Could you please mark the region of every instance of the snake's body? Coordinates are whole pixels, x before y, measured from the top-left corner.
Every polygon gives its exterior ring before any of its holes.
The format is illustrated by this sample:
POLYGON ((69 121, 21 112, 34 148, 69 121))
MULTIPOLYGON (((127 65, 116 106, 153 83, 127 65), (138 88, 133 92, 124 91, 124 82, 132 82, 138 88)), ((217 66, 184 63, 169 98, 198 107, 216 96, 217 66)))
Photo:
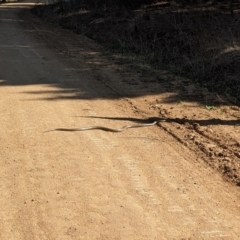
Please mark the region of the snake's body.
POLYGON ((135 128, 151 126, 155 125, 160 121, 155 121, 151 123, 136 124, 128 125, 126 125, 120 128, 110 128, 102 126, 88 126, 80 128, 57 128, 50 130, 49 130, 45 132, 58 131, 66 131, 71 132, 78 131, 95 130, 101 130, 111 132, 121 132, 127 129, 131 128, 135 128))

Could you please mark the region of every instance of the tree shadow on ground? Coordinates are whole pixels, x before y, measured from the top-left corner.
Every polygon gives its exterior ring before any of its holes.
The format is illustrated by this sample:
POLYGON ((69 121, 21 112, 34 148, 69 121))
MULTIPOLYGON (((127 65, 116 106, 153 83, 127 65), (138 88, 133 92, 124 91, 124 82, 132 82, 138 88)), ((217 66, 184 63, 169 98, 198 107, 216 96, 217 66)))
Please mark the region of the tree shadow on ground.
MULTIPOLYGON (((156 69, 152 73, 148 66, 136 61, 133 59, 128 60, 125 54, 120 57, 116 56, 112 57, 112 62, 106 61, 106 56, 100 53, 102 49, 89 48, 84 49, 84 43, 78 44, 83 39, 77 35, 73 36, 70 32, 65 31, 60 40, 58 33, 53 34, 51 26, 45 29, 38 30, 38 45, 31 46, 17 45, 13 42, 0 46, 0 51, 4 52, 11 51, 15 51, 16 55, 22 55, 25 62, 20 63, 13 59, 5 59, 2 63, 2 69, 7 69, 11 65, 16 65, 5 74, 0 75, 0 86, 37 85, 49 85, 55 89, 40 91, 25 91, 26 94, 32 94, 34 99, 54 100, 69 99, 116 99, 126 97, 133 98, 148 95, 164 94, 164 101, 167 103, 185 101, 199 102, 205 105, 213 105, 224 104, 228 101, 218 96, 218 92, 214 93, 207 92, 204 83, 198 83, 197 87, 188 77, 181 77, 177 74, 169 70, 156 69), (60 63, 55 63, 46 55, 41 52, 43 43, 47 41, 56 51, 59 58, 67 58, 70 63, 69 66, 60 63), (122 60, 135 70, 126 72, 122 71, 122 60), (13 70, 18 72, 18 79, 14 78, 11 74, 13 70), (59 70, 54 73, 54 68, 56 65, 59 70)), ((227 65, 227 71, 223 61, 220 56, 238 56, 239 50, 233 49, 233 51, 225 52, 218 56, 220 60, 216 71, 224 72, 225 76, 233 65, 227 65), (225 68, 222 68, 223 64, 225 68)), ((33 32, 34 25, 25 22, 26 27, 25 32, 33 32)), ((5 13, 5 17, 2 21, 3 25, 11 20, 5 13)), ((234 82, 230 89, 238 89, 238 82, 234 82)), ((171 16, 175 18, 181 16, 177 13, 170 13, 169 18, 171 16)), ((96 29, 101 29, 101 25, 95 25, 96 29)), ((229 83, 228 82, 224 86, 227 90, 229 83)), ((165 61, 171 61, 170 55, 165 61)), ((169 33, 174 33, 173 28, 169 33)), ((23 21, 19 19, 19 24, 23 21)), ((213 85, 217 85, 216 80, 213 85)), ((150 28, 148 33, 151 34, 150 28)), ((27 13, 28 10, 22 13, 27 13)), ((192 12, 193 16, 196 13, 192 12)), ((236 60, 240 59, 236 57, 236 60)))
MULTIPOLYGON (((49 6, 41 6, 32 11, 37 15, 52 22, 57 22, 62 27, 78 33, 83 33, 89 37, 99 42, 108 49, 124 54, 117 59, 121 62, 127 63, 144 74, 156 79, 154 81, 162 83, 161 73, 164 69, 168 69, 168 73, 165 77, 167 82, 175 82, 176 76, 178 79, 190 79, 201 87, 208 88, 211 92, 232 96, 239 101, 240 91, 239 73, 238 69, 239 63, 239 41, 240 17, 239 13, 240 5, 237 1, 220 1, 215 4, 208 1, 198 4, 189 1, 190 5, 182 7, 168 3, 146 4, 134 11, 127 9, 112 6, 104 9, 100 8, 96 9, 92 8, 84 10, 83 6, 77 6, 77 10, 71 6, 56 4, 49 6), (155 74, 152 73, 148 65, 152 65, 155 70, 155 74)), ((152 80, 148 81, 145 77, 144 82, 151 85, 152 80)), ((181 95, 186 96, 183 89, 181 95)), ((192 97, 187 97, 190 102, 192 97)), ((184 83, 179 87, 184 87, 184 83)), ((201 95, 198 99, 202 99, 201 95)))

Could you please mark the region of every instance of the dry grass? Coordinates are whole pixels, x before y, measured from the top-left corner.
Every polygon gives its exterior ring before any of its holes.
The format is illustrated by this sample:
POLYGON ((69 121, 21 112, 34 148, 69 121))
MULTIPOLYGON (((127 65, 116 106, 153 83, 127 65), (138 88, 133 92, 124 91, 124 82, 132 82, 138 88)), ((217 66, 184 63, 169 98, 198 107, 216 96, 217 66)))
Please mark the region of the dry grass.
POLYGON ((82 5, 74 6, 70 3, 62 2, 51 6, 39 7, 35 11, 40 16, 51 20, 57 22, 63 27, 73 30, 78 33, 83 33, 95 40, 99 41, 109 49, 120 52, 134 55, 134 57, 139 56, 148 64, 155 68, 166 69, 172 71, 176 74, 187 77, 197 82, 201 86, 206 87, 212 91, 226 95, 234 102, 240 101, 240 15, 237 9, 238 5, 234 9, 227 6, 214 6, 207 5, 195 7, 188 7, 180 8, 176 5, 172 4, 158 4, 146 6, 135 10, 130 10, 126 8, 97 8, 88 9, 83 3, 86 1, 81 1, 82 5))

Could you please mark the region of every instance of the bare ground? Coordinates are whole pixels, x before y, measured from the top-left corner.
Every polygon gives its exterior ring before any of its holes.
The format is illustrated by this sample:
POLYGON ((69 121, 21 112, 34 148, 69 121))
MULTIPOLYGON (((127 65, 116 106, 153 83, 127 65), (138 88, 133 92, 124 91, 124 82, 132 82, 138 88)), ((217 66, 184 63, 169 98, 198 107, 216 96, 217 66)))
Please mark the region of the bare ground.
MULTIPOLYGON (((40 21, 29 13, 29 9, 6 4, 0 8, 1 13, 0 26, 2 34, 0 38, 0 93, 1 127, 0 132, 1 156, 1 212, 0 233, 1 239, 239 239, 239 192, 240 174, 239 155, 240 133, 240 110, 237 106, 225 103, 215 108, 184 99, 176 101, 179 89, 184 88, 186 94, 192 99, 197 91, 195 86, 178 77, 170 83, 165 80, 158 82, 151 76, 147 77, 124 65, 118 63, 118 57, 106 58, 102 47, 85 37, 40 21), (116 134, 102 131, 70 132, 54 132, 44 133, 44 131, 60 127, 70 128, 91 125, 100 125, 116 127, 131 123, 150 122, 152 118, 161 120, 157 126, 133 129, 116 134)), ((222 97, 202 89, 200 92, 206 101, 222 97)), ((162 77, 167 72, 160 72, 162 77)))

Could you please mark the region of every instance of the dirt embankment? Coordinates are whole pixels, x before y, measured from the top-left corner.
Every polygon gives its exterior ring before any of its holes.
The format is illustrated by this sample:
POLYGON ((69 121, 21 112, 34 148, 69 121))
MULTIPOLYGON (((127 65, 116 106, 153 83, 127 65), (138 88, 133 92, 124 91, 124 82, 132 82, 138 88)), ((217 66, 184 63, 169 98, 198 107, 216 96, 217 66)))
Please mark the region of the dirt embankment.
POLYGON ((134 10, 127 8, 114 6, 108 7, 99 6, 97 9, 88 5, 86 1, 81 1, 82 4, 74 5, 73 2, 62 2, 48 6, 39 6, 33 10, 34 14, 73 31, 77 33, 82 33, 104 45, 108 49, 129 54, 132 61, 140 60, 154 68, 166 69, 180 76, 184 76, 189 78, 199 85, 219 94, 223 94, 234 103, 240 102, 240 78, 238 66, 240 65, 240 51, 239 44, 240 26, 239 3, 224 1, 218 4, 205 3, 188 6, 180 6, 173 2, 161 2, 154 4, 143 5, 134 10))

